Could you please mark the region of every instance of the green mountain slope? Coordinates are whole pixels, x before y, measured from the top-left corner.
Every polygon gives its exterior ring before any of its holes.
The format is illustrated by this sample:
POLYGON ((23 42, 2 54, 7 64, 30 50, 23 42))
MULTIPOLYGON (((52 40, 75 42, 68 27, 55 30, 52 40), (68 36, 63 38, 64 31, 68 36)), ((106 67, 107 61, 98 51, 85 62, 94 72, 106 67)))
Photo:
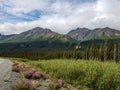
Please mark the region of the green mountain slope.
POLYGON ((37 28, 34 28, 28 31, 20 33, 21 34, 17 34, 13 36, 6 38, 2 40, 0 40, 2 44, 3 43, 12 43, 27 42, 42 41, 52 41, 67 42, 76 42, 76 40, 66 35, 62 35, 52 31, 49 29, 44 29, 39 27, 35 27, 37 28))
POLYGON ((0 52, 13 52, 17 51, 22 52, 30 52, 35 51, 33 52, 39 51, 37 52, 42 51, 51 51, 51 50, 53 51, 60 50, 58 51, 63 50, 69 50, 74 49, 75 45, 77 45, 77 40, 74 39, 66 35, 62 35, 52 31, 49 29, 45 29, 38 27, 33 29, 32 29, 28 31, 20 33, 20 34, 13 35, 7 38, 4 38, 0 40, 1 44, 0 42, 0 52))

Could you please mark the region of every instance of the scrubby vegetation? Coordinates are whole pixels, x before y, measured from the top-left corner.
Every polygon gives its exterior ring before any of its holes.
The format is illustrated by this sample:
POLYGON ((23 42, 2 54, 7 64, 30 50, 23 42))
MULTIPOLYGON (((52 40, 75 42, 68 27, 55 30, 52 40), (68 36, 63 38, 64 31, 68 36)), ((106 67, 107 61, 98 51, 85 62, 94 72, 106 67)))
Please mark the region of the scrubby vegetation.
POLYGON ((30 81, 21 81, 17 82, 13 85, 11 85, 11 89, 14 90, 35 90, 33 86, 33 83, 30 81))
MULTIPOLYGON (((81 48, 67 50, 62 50, 58 49, 50 51, 50 50, 37 51, 33 51, 29 52, 25 51, 4 52, 0 52, 0 56, 5 57, 16 57, 21 59, 11 59, 13 60, 23 62, 43 71, 52 76, 56 78, 65 80, 68 83, 80 88, 80 89, 86 87, 92 88, 94 90, 120 90, 120 44, 118 39, 118 41, 112 40, 114 41, 105 40, 99 43, 98 39, 97 41, 95 41, 94 40, 89 42, 90 41, 83 42, 79 45, 81 46, 77 45, 81 48)), ((44 78, 44 75, 40 72, 39 71, 35 72, 31 70, 26 70, 28 71, 24 72, 24 77, 28 79, 32 79, 36 80, 37 79, 44 78)), ((14 66, 13 69, 13 71, 18 72, 20 72, 21 68, 22 67, 14 66)), ((58 85, 60 84, 55 84, 55 83, 50 85, 50 88, 54 88, 58 85)), ((76 48, 76 45, 69 45, 72 46, 74 48, 76 48)))
MULTIPOLYGON (((73 49, 65 50, 64 48, 64 50, 58 47, 59 48, 54 47, 55 45, 52 47, 57 50, 49 50, 37 51, 37 49, 33 51, 30 49, 28 49, 32 51, 25 51, 21 48, 19 49, 24 51, 16 51, 18 50, 11 52, 12 51, 8 52, 0 52, 0 56, 5 57, 11 57, 24 58, 34 60, 45 59, 49 60, 47 59, 85 59, 89 60, 93 59, 91 60, 106 61, 110 61, 119 62, 120 60, 120 42, 118 41, 113 41, 115 42, 107 40, 105 41, 106 40, 101 41, 97 40, 99 41, 92 41, 94 42, 90 41, 82 42, 81 45, 82 46, 77 46, 79 47, 81 48, 76 49, 75 50, 75 46, 76 46, 76 48, 78 47, 74 44, 70 45, 70 46, 74 47, 74 51, 73 49)), ((39 44, 38 45, 39 47, 39 44)))
POLYGON ((66 82, 62 80, 56 79, 54 79, 50 77, 46 74, 44 73, 40 70, 36 68, 33 68, 33 66, 28 65, 22 62, 18 62, 14 61, 12 67, 12 72, 14 72, 18 74, 19 74, 20 81, 19 79, 16 83, 16 80, 15 82, 10 84, 10 86, 11 90, 44 90, 42 89, 49 90, 68 90, 69 87, 69 90, 71 90, 66 82), (19 70, 18 68, 19 66, 19 70))
MULTIPOLYGON (((89 60, 62 60, 56 59, 58 60, 47 60, 31 61, 25 62, 28 64, 44 71, 54 77, 62 79, 66 81, 71 84, 73 84, 80 87, 85 86, 90 87, 88 88, 93 88, 95 90, 119 90, 120 88, 120 63, 108 62, 102 62, 89 60)), ((21 61, 21 59, 15 59, 13 60, 21 61)), ((25 59, 24 61, 26 61, 25 59)))

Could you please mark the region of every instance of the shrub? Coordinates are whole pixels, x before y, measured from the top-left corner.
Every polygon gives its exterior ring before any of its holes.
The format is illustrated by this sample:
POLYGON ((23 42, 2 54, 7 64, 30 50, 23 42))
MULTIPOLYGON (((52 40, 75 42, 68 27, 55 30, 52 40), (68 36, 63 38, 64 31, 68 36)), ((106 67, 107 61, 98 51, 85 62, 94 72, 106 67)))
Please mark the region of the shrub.
POLYGON ((39 85, 40 85, 38 81, 30 81, 26 80, 28 81, 21 81, 14 83, 16 84, 11 85, 11 90, 36 90, 39 85))
MULTIPOLYGON (((119 90, 120 86, 120 63, 108 62, 91 61, 83 60, 76 60, 78 61, 72 60, 61 60, 57 59, 59 60, 52 60, 48 61, 44 60, 36 61, 32 61, 28 62, 28 64, 32 65, 47 72, 47 73, 56 78, 61 78, 68 82, 68 83, 76 85, 79 85, 95 89, 96 90, 119 90)), ((58 85, 59 87, 59 82, 58 85)), ((52 87, 54 86, 53 84, 52 87)))
POLYGON ((36 72, 32 74, 32 78, 35 79, 40 79, 41 77, 41 73, 40 72, 36 72))
POLYGON ((24 73, 24 76, 28 79, 32 78, 33 74, 35 73, 35 69, 31 68, 29 70, 24 73))
POLYGON ((62 87, 66 87, 66 85, 67 83, 61 80, 58 80, 56 83, 56 88, 59 89, 62 87))
POLYGON ((32 85, 32 82, 30 81, 20 81, 18 82, 14 83, 16 84, 11 85, 11 89, 14 90, 33 90, 34 89, 32 85))
POLYGON ((42 79, 40 78, 45 79, 48 78, 41 72, 34 70, 36 69, 30 68, 29 70, 24 73, 25 78, 30 79, 42 79))
POLYGON ((19 63, 13 62, 12 66, 17 66, 18 64, 19 63))
POLYGON ((61 88, 66 86, 66 83, 61 80, 56 81, 54 84, 53 82, 49 84, 49 89, 52 90, 57 90, 61 89, 61 88))
POLYGON ((12 71, 15 72, 20 72, 21 68, 20 66, 12 66, 12 71))
POLYGON ((49 86, 49 90, 58 90, 56 87, 55 83, 50 83, 49 86))

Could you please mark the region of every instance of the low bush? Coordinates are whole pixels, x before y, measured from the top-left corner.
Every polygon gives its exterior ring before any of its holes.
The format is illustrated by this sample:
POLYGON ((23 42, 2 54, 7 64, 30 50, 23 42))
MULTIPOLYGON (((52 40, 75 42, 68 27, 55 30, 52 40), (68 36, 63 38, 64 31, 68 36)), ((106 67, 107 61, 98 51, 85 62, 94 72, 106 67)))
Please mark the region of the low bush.
MULTIPOLYGON (((83 60, 51 60, 47 61, 46 60, 42 60, 38 61, 30 61, 26 63, 39 69, 41 69, 52 76, 56 78, 64 79, 66 81, 71 84, 83 86, 88 86, 86 87, 92 88, 96 90, 119 90, 120 88, 120 63, 110 62, 103 62, 95 61, 89 60, 91 61, 83 60)), ((52 86, 54 86, 53 84, 52 86)), ((59 84, 58 85, 59 87, 59 84)))
POLYGON ((20 72, 21 70, 21 66, 19 66, 15 65, 17 66, 12 66, 12 71, 15 72, 20 72))
POLYGON ((32 87, 32 82, 28 81, 20 81, 18 82, 14 83, 16 84, 11 85, 11 89, 14 90, 34 90, 33 85, 32 87))
POLYGON ((11 90, 36 90, 37 88, 38 86, 39 88, 39 82, 37 81, 30 81, 26 80, 28 81, 20 81, 15 83, 11 85, 11 90))

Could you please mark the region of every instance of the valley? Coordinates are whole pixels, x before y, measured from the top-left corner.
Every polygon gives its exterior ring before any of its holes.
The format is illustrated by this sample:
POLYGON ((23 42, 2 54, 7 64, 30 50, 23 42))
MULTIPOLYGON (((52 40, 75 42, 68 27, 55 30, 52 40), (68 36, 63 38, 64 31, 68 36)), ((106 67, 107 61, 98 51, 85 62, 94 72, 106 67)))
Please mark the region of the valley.
POLYGON ((0 0, 0 90, 120 90, 120 24, 120 0, 0 0))
MULTIPOLYGON (((120 83, 119 81, 120 75, 119 71, 120 65, 119 66, 120 56, 120 37, 119 35, 120 31, 108 28, 109 27, 103 28, 98 28, 94 30, 90 30, 86 28, 78 28, 69 32, 68 34, 64 35, 54 32, 53 31, 49 29, 45 29, 38 27, 32 29, 22 33, 13 35, 1 35, 0 38, 0 56, 5 58, 9 58, 12 63, 13 63, 12 68, 12 73, 10 78, 6 80, 6 79, 2 82, 8 82, 10 81, 15 84, 13 84, 13 90, 16 90, 15 87, 20 88, 30 88, 28 87, 24 87, 24 85, 27 81, 33 84, 29 84, 31 88, 35 88, 35 90, 41 90, 40 88, 47 90, 102 90, 119 90, 120 83), (34 74, 37 79, 32 78, 27 78, 31 72, 32 71, 29 71, 30 68, 34 68, 36 73, 34 74), (36 75, 41 74, 43 75, 44 72, 44 76, 49 76, 49 78, 45 79, 43 77, 37 76, 36 75), (50 84, 46 82, 50 79, 50 84), (61 81, 64 82, 65 85, 61 84, 61 81), (35 82, 36 87, 32 86, 35 82), (60 84, 59 88, 58 88, 57 84, 60 84), (46 86, 44 86, 44 83, 47 83, 46 86), (25 73, 27 73, 27 77, 25 73), (16 80, 13 79, 16 78, 16 80), (19 76, 20 78, 17 77, 19 76), (51 85, 53 86, 48 86, 51 85)), ((10 88, 8 87, 10 86, 2 86, 10 88)), ((0 63, 2 64, 2 60, 0 63)), ((29 89, 24 89, 27 90, 29 89)))

